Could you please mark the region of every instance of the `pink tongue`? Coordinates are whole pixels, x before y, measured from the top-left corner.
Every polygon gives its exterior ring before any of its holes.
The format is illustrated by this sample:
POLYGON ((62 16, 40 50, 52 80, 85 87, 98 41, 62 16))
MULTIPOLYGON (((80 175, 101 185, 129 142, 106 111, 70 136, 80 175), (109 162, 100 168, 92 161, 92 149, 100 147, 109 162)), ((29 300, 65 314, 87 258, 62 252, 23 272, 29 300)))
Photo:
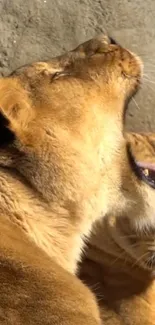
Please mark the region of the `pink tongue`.
POLYGON ((154 171, 155 171, 155 163, 150 163, 146 162, 136 161, 137 166, 141 167, 139 168, 148 169, 154 171))

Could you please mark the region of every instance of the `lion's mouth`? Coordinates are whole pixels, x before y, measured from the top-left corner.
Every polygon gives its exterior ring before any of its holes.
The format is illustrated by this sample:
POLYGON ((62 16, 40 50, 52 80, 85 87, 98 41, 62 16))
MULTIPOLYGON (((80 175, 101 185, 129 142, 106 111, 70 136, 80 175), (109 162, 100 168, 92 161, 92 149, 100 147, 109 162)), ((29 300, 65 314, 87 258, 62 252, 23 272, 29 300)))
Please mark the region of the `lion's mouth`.
POLYGON ((139 176, 141 179, 143 181, 151 187, 155 189, 155 164, 145 162, 141 162, 137 161, 136 162, 138 168, 139 174, 139 176))
POLYGON ((130 167, 131 166, 133 171, 138 178, 154 189, 155 189, 155 163, 144 162, 142 161, 138 161, 135 159, 131 149, 130 145, 128 145, 127 150, 130 163, 130 167))
POLYGON ((143 165, 142 167, 140 163, 139 165, 141 173, 142 180, 144 181, 150 186, 155 189, 155 166, 152 166, 148 167, 148 164, 145 168, 143 165))

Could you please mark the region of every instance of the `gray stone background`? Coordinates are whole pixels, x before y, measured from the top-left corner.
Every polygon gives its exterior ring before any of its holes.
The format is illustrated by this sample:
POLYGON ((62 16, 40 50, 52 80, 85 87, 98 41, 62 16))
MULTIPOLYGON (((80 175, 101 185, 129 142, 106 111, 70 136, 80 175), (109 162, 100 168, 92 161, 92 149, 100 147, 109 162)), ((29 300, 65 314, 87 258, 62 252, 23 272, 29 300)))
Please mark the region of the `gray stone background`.
POLYGON ((17 67, 26 63, 37 60, 46 59, 73 48, 81 42, 86 40, 106 30, 122 44, 132 50, 136 51, 142 58, 145 64, 145 79, 142 89, 136 98, 136 102, 131 102, 127 120, 127 128, 131 130, 142 131, 155 131, 155 94, 154 90, 155 78, 155 0, 0 0, 0 75, 6 75, 17 67))

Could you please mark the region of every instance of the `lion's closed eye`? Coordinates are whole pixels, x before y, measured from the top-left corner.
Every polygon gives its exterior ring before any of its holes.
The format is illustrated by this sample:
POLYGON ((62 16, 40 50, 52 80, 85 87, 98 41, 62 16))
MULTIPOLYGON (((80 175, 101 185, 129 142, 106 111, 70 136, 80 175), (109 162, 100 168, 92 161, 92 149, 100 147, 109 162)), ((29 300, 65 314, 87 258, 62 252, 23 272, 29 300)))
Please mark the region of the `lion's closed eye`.
POLYGON ((68 71, 59 71, 55 72, 55 73, 51 75, 51 81, 53 81, 59 79, 59 78, 71 75, 72 74, 68 71))

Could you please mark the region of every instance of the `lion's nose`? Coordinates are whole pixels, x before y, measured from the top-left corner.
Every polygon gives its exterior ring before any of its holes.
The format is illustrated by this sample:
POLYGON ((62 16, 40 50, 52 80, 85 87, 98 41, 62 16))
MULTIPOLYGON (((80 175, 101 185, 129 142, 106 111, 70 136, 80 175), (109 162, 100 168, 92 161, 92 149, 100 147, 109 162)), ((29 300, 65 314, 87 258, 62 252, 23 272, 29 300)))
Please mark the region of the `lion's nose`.
POLYGON ((113 38, 106 34, 102 34, 98 36, 78 46, 74 51, 78 51, 79 52, 84 53, 89 56, 93 55, 97 53, 101 53, 108 52, 109 50, 109 46, 113 44, 114 45, 119 45, 113 38))
POLYGON ((100 41, 104 44, 108 44, 111 45, 111 44, 115 45, 119 45, 119 43, 109 35, 108 34, 102 35, 104 34, 100 35, 97 37, 98 41, 100 41))

